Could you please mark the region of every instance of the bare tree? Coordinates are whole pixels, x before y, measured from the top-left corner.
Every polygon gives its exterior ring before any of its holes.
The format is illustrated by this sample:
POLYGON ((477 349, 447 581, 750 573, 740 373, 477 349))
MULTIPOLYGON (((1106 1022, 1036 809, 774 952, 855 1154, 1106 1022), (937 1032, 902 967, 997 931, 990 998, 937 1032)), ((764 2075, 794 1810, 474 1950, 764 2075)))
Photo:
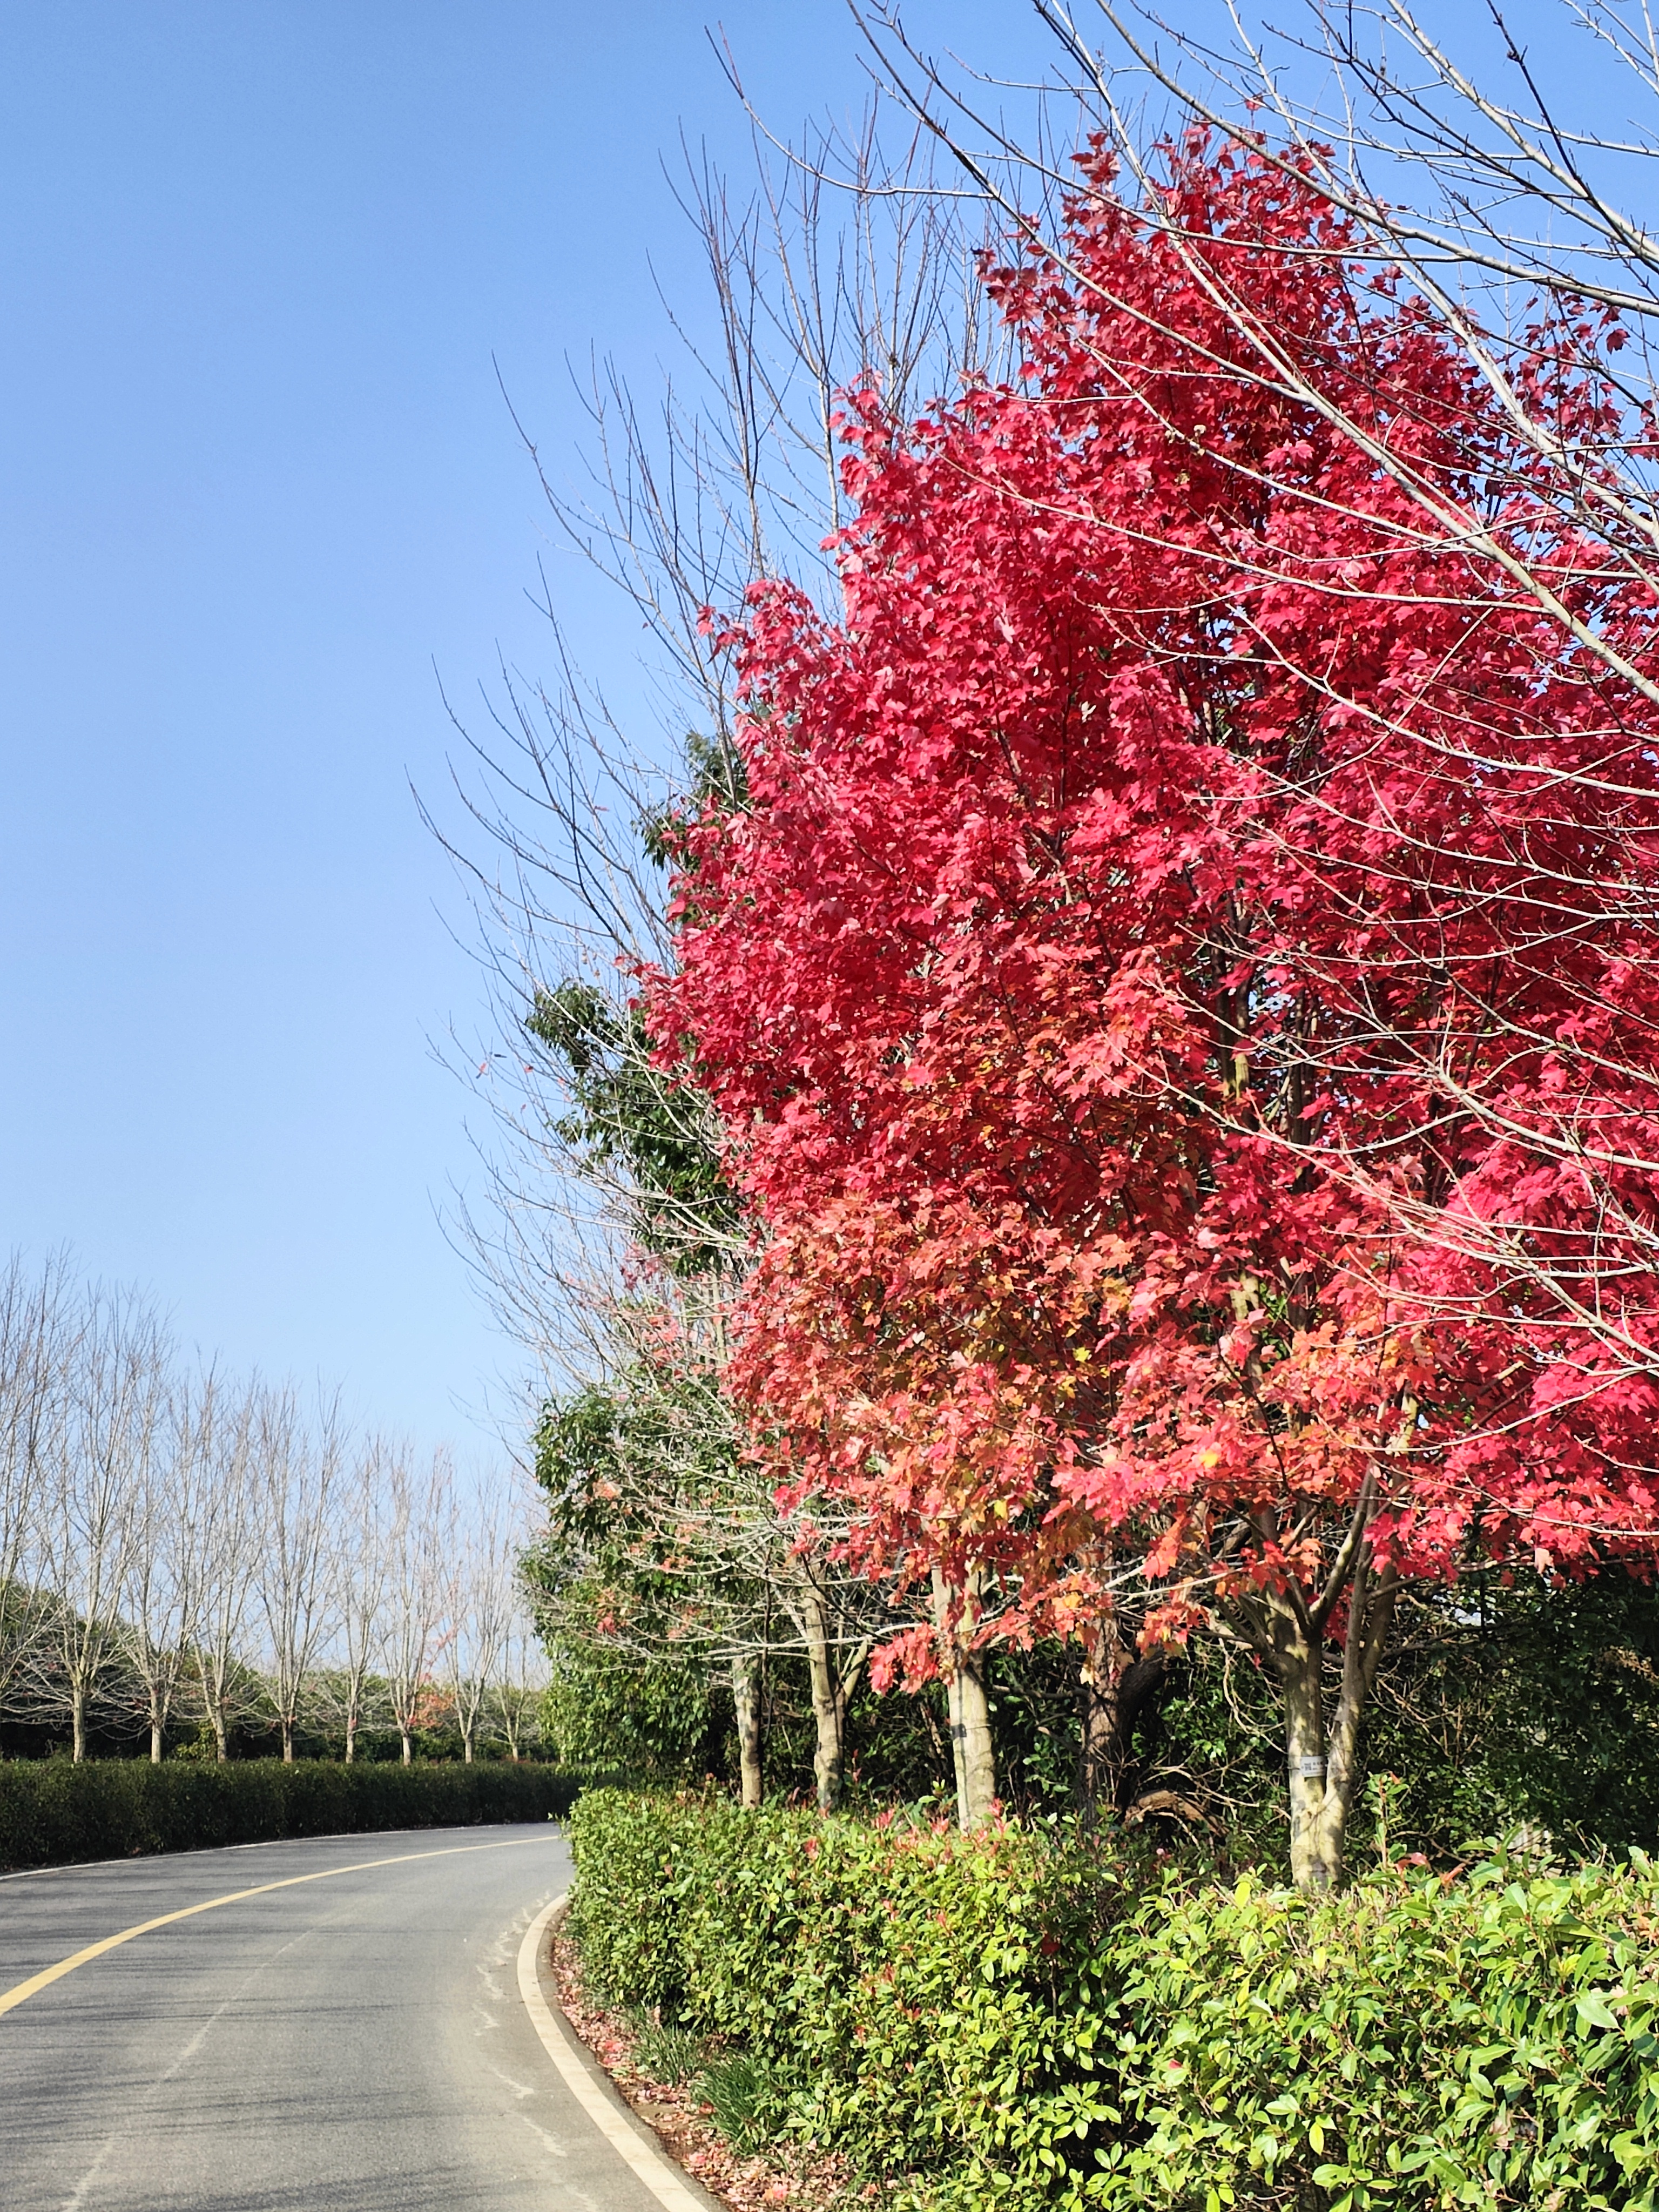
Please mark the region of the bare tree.
POLYGON ((40 1595, 31 1579, 35 1516, 40 1506, 45 1443, 55 1420, 64 1379, 64 1344, 70 1288, 65 1261, 55 1257, 33 1272, 15 1254, 0 1276, 0 1714, 10 1711, 15 1692, 21 1687, 44 1625, 40 1595))
POLYGON ((501 1672, 507 1639, 519 1607, 516 1571, 527 1538, 522 1516, 498 1496, 475 1502, 466 1534, 460 1538, 452 1569, 453 1620, 447 1647, 448 1679, 466 1763, 473 1760, 480 1723, 487 1711, 492 1686, 501 1672))
POLYGON ((212 1371, 169 1377, 155 1444, 137 1472, 129 1498, 132 1535, 121 1591, 120 1650, 136 1686, 142 1694, 153 1763, 161 1762, 167 1724, 188 1670, 198 1630, 215 1476, 214 1425, 222 1386, 212 1371))
POLYGON ((170 1352, 154 1310, 135 1292, 95 1289, 87 1293, 73 1328, 63 1331, 51 1415, 40 1436, 40 1472, 31 1571, 46 1605, 46 1630, 31 1668, 36 1711, 67 1714, 76 1761, 86 1758, 88 1717, 123 1644, 120 1602, 137 1538, 135 1500, 147 1482, 165 1413, 170 1352))
MULTIPOLYGON (((207 1720, 223 1761, 235 1722, 256 1711, 275 1712, 289 1760, 301 1711, 334 1637, 343 1662, 337 1678, 349 1759, 365 1717, 371 1670, 399 1613, 404 1748, 446 1648, 463 1564, 468 1566, 458 1704, 470 1758, 484 1712, 501 1701, 501 1658, 520 1606, 514 1579, 521 1533, 501 1507, 462 1548, 447 1455, 438 1453, 424 1484, 412 1481, 406 1460, 372 1437, 351 1458, 337 1404, 325 1400, 308 1424, 294 1389, 231 1382, 212 1365, 183 1370, 152 1305, 138 1293, 82 1286, 60 1258, 32 1270, 16 1257, 0 1271, 0 1712, 37 1722, 68 1721, 76 1759, 85 1758, 93 1719, 142 1723, 159 1760, 170 1717, 185 1705, 207 1720), (404 1602, 386 1603, 394 1581, 404 1602)), ((516 1744, 539 1688, 519 1645, 511 1664, 526 1688, 506 1702, 516 1744)))
POLYGON ((386 1461, 387 1571, 385 1592, 381 1651, 394 1724, 399 1732, 404 1765, 413 1760, 413 1734, 430 1703, 434 1673, 444 1656, 451 1633, 455 1566, 455 1504, 449 1455, 435 1451, 424 1475, 416 1475, 405 1452, 392 1453, 386 1461))
MULTIPOLYGON (((705 343, 678 319, 690 381, 644 410, 614 368, 598 370, 586 394, 592 441, 586 486, 567 489, 541 473, 551 513, 562 535, 634 601, 659 653, 665 719, 696 737, 670 754, 623 729, 569 661, 550 599, 558 685, 533 691, 508 678, 488 732, 462 732, 471 764, 460 790, 473 836, 452 837, 432 823, 473 890, 495 994, 497 1034, 477 1079, 500 1139, 489 1152, 491 1212, 462 1226, 502 1321, 553 1370, 588 1371, 595 1352, 566 1279, 604 1277, 617 1237, 637 1232, 641 1200, 624 1141, 574 1143, 556 1103, 567 1073, 537 1015, 578 987, 605 1017, 609 1047, 629 1063, 616 1103, 650 1092, 653 1113, 688 1146, 717 1151, 722 1136, 701 1095, 659 1070, 631 1006, 637 963, 672 961, 661 855, 652 837, 684 797, 719 790, 733 767, 725 657, 706 632, 705 609, 738 607, 751 580, 787 572, 830 603, 838 589, 823 541, 843 519, 839 423, 845 392, 874 380, 898 417, 963 380, 994 373, 1008 348, 980 280, 983 222, 933 179, 931 142, 908 118, 896 158, 884 156, 874 109, 850 142, 813 136, 799 155, 757 137, 754 190, 742 198, 707 164, 688 164, 681 200, 705 270, 714 327, 705 343)), ((709 1243, 711 1221, 660 1188, 652 1193, 654 1249, 709 1243)), ((726 1257, 741 1273, 747 1234, 731 1222, 726 1257)))
POLYGON ((300 1703, 308 1677, 328 1638, 331 1588, 330 1536, 345 1444, 337 1402, 325 1402, 319 1407, 315 1435, 307 1433, 294 1390, 266 1389, 258 1393, 253 1410, 250 1442, 260 1542, 255 1565, 255 1589, 264 1623, 270 1688, 281 1732, 283 1759, 292 1763, 300 1703))
POLYGON ((196 1695, 215 1738, 218 1761, 228 1759, 231 1727, 253 1708, 254 1677, 241 1654, 262 1550, 262 1498, 255 1464, 262 1388, 256 1383, 216 1390, 210 1413, 209 1450, 211 1474, 203 1514, 197 1618, 192 1646, 196 1695))
POLYGON ((542 1713, 550 1674, 540 1634, 524 1607, 524 1593, 520 1590, 519 1608, 512 1616, 503 1639, 499 1665, 489 1688, 489 1709, 493 1721, 507 1748, 509 1758, 518 1764, 527 1747, 540 1738, 542 1713))
POLYGON ((331 1577, 331 1612, 335 1626, 337 1665, 334 1686, 337 1717, 343 1729, 345 1761, 355 1762, 358 1734, 369 1715, 371 1675, 381 1646, 392 1533, 390 1473, 394 1454, 380 1436, 371 1436, 358 1447, 349 1477, 336 1495, 329 1554, 331 1577))
MULTIPOLYGON (((838 589, 823 542, 843 520, 839 414, 846 391, 877 384, 896 416, 921 408, 934 392, 994 371, 1006 346, 980 280, 980 211, 932 183, 929 137, 907 120, 896 160, 883 155, 874 112, 850 141, 812 137, 801 157, 757 137, 753 193, 738 199, 707 165, 690 165, 682 200, 707 272, 712 334, 687 343, 688 381, 645 410, 609 366, 592 378, 591 482, 582 493, 542 480, 559 527, 635 603, 656 647, 672 720, 696 732, 683 759, 661 764, 576 675, 555 635, 562 684, 549 693, 508 683, 491 732, 467 738, 474 766, 464 797, 483 851, 446 840, 473 884, 495 984, 499 1045, 483 1055, 482 1090, 496 1119, 489 1216, 462 1224, 497 1311, 552 1382, 641 1373, 623 1334, 654 1309, 632 1298, 641 1247, 667 1278, 657 1314, 685 1333, 702 1376, 680 1399, 651 1469, 638 1469, 636 1535, 672 1568, 674 1650, 731 1675, 745 1804, 761 1802, 760 1675, 769 1653, 799 1655, 811 1682, 818 1797, 829 1808, 842 1790, 848 1705, 884 1619, 878 1592, 832 1560, 830 1508, 783 1516, 719 1381, 724 1322, 750 1261, 752 1227, 717 1174, 725 1135, 697 1086, 659 1065, 633 999, 639 962, 672 963, 660 834, 678 805, 740 804, 723 659, 707 634, 704 609, 736 606, 754 579, 788 573, 831 605, 838 589)), ((607 1630, 622 1649, 645 1632, 636 1625, 607 1630)))

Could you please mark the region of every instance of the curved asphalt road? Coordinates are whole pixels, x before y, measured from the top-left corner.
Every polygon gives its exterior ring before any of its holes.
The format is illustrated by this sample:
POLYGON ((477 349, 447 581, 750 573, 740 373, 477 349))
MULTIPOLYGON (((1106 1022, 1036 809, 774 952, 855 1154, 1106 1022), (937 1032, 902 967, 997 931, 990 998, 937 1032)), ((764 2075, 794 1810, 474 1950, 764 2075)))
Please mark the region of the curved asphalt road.
POLYGON ((362 1869, 248 1898, 153 1931, 85 1964, 0 2016, 0 2207, 15 2212, 661 2212, 561 2080, 521 2002, 515 1968, 521 1938, 535 1912, 568 1885, 569 1856, 559 1832, 545 1824, 314 1839, 58 1869, 0 1881, 0 1995, 82 1948, 137 1923, 228 1892, 337 1866, 362 1869), (435 1854, 370 1869, 362 1863, 407 1854, 435 1854))

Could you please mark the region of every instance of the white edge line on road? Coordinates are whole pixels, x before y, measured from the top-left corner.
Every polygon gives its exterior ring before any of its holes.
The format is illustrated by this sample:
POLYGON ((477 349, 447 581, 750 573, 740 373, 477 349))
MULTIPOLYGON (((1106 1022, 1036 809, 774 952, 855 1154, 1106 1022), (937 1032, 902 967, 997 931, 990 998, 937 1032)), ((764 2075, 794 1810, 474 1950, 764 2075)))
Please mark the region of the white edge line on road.
POLYGON ((525 1934, 517 1959, 520 1992, 538 2034, 565 2083, 611 2146, 668 2212, 706 2212, 709 2200, 696 2189, 665 2155, 648 2144, 617 2108, 573 2046, 569 2034, 556 2020, 542 1990, 539 1969, 542 1948, 553 1918, 568 1899, 563 1894, 541 1911, 525 1934))

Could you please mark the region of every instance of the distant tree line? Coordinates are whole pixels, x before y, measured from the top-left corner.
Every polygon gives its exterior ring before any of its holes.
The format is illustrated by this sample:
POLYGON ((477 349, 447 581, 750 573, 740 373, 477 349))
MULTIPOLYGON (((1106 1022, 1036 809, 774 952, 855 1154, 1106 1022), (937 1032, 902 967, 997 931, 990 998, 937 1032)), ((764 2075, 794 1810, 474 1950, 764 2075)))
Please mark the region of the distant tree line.
POLYGON ((465 1495, 442 1448, 422 1461, 395 1437, 350 1430, 336 1401, 186 1358, 145 1296, 87 1283, 59 1259, 33 1267, 15 1257, 0 1273, 0 1741, 13 1752, 135 1748, 144 1741, 158 1763, 169 1748, 223 1761, 238 1748, 337 1753, 348 1760, 396 1747, 407 1764, 417 1747, 520 1757, 539 1745, 544 1662, 519 1584, 520 1527, 506 1498, 465 1495))

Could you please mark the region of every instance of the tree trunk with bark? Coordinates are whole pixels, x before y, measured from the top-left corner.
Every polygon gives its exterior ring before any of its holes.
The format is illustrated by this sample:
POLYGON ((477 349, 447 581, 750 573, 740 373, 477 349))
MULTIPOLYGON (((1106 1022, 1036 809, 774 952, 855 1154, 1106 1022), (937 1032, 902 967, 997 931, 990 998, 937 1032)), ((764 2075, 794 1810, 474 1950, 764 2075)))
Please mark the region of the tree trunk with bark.
POLYGON ((978 1575, 971 1573, 966 1590, 949 1584, 939 1569, 933 1573, 935 1623, 940 1646, 940 1663, 947 1689, 959 1826, 973 1830, 993 1816, 997 1801, 994 1737, 991 1728, 985 1654, 970 1644, 978 1609, 978 1575))
POLYGON ((803 1610, 811 1695, 815 1729, 814 1771, 818 1809, 822 1813, 834 1812, 839 1806, 843 1778, 845 1703, 839 1692, 834 1656, 830 1642, 827 1611, 817 1592, 809 1591, 803 1610))
POLYGON ((987 1656, 981 1650, 959 1655, 956 1685, 960 1750, 958 1812, 960 1825, 965 1829, 977 1828, 993 1817, 997 1802, 994 1753, 987 1681, 987 1656))
POLYGON ((214 1648, 204 1642, 198 1644, 192 1656, 196 1686, 199 1694, 203 1715, 214 1734, 216 1763, 227 1763, 229 1756, 229 1740, 233 1705, 228 1659, 222 1647, 214 1648))
POLYGON ((1324 1893, 1338 1887, 1344 1873, 1346 1826, 1356 1790, 1362 1717, 1392 1620, 1396 1587, 1392 1575, 1376 1576, 1362 1552, 1349 1586, 1341 1685, 1328 1723, 1325 1712, 1322 1625, 1277 1598, 1272 1602, 1272 1658, 1284 1695, 1291 1824, 1291 1880, 1301 1890, 1324 1893))
POLYGON ((740 1802, 744 1810, 758 1809, 763 1800, 763 1783, 761 1705, 758 1662, 752 1655, 733 1656, 731 1674, 740 1766, 740 1802))
POLYGON ((816 1735, 814 1768, 818 1809, 826 1814, 839 1808, 844 1779, 846 1717, 849 1701, 870 1648, 866 1639, 844 1667, 836 1645, 835 1617, 822 1589, 810 1573, 805 1576, 793 1611, 805 1646, 816 1735))
POLYGON ((1168 1667, 1162 1650, 1139 1654, 1128 1640, 1116 1615, 1112 1613, 1091 1630, 1086 1640, 1079 1688, 1079 1749, 1077 1799, 1085 1833, 1097 1832, 1103 1814, 1127 1811, 1135 1795, 1134 1729, 1140 1716, 1162 1686, 1168 1667))

